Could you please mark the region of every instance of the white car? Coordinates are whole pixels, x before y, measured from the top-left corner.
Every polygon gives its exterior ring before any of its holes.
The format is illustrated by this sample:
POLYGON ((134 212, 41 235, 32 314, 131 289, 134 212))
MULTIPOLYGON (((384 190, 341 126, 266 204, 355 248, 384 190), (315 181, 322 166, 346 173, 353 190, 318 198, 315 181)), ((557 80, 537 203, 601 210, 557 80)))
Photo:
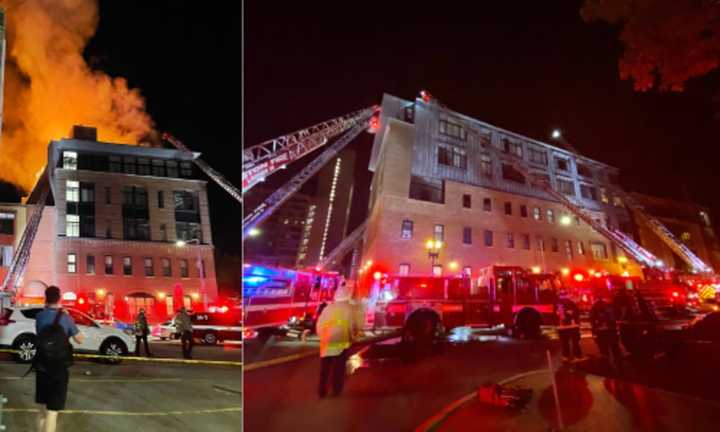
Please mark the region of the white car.
MULTIPOLYGON (((75 352, 86 352, 105 355, 122 356, 134 351, 136 341, 131 331, 118 329, 112 326, 104 325, 98 323, 86 314, 74 309, 62 308, 72 317, 80 331, 84 336, 84 342, 79 345, 70 340, 75 352)), ((35 316, 44 308, 34 307, 10 307, 3 309, 0 315, 0 346, 9 346, 13 349, 20 350, 14 356, 16 360, 25 363, 31 362, 36 352, 36 345, 35 316)))
POLYGON ((154 325, 151 329, 151 336, 161 339, 161 340, 176 339, 178 338, 176 329, 172 321, 167 321, 162 323, 154 325))

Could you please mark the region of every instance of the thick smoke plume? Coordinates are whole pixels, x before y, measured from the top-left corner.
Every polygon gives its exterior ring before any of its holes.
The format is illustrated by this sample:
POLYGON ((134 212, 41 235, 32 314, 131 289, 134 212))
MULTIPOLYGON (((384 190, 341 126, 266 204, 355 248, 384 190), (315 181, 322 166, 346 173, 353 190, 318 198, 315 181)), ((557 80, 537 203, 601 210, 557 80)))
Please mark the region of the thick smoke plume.
POLYGON ((0 0, 0 5, 5 9, 7 42, 2 133, 0 145, 0 180, 9 181, 27 191, 32 188, 47 159, 47 146, 49 141, 67 137, 73 125, 78 124, 98 127, 98 140, 118 143, 135 144, 154 130, 152 120, 145 111, 144 100, 137 89, 129 89, 125 79, 111 77, 104 73, 90 69, 82 55, 87 42, 95 33, 99 21, 97 0, 0 0))

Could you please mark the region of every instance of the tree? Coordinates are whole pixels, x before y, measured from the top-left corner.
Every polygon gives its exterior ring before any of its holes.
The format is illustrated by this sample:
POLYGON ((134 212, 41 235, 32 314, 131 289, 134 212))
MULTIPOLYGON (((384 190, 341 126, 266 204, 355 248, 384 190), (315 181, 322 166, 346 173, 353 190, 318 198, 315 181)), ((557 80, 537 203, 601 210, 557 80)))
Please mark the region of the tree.
POLYGON ((646 91, 656 88, 661 91, 682 92, 688 79, 706 75, 720 66, 720 1, 716 0, 585 0, 579 13, 586 22, 604 21, 621 27, 620 39, 625 49, 619 61, 620 79, 633 81, 635 90, 646 91))

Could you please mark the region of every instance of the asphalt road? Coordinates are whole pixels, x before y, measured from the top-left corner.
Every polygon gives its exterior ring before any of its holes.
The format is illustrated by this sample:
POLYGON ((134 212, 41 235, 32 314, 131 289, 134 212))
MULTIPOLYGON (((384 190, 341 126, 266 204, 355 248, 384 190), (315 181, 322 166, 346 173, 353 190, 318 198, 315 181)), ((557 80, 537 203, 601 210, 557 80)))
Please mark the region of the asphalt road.
MULTIPOLYGON (((343 396, 318 400, 317 389, 319 362, 316 355, 285 363, 248 371, 244 373, 245 409, 244 423, 247 430, 278 431, 316 430, 331 431, 407 431, 413 429, 452 400, 476 389, 478 385, 488 381, 495 382, 521 372, 542 368, 545 364, 546 349, 556 352, 553 342, 548 340, 522 341, 499 337, 489 337, 483 340, 474 339, 466 342, 446 344, 441 351, 417 358, 406 358, 396 339, 374 345, 360 355, 353 357, 349 363, 357 368, 347 381, 343 396)), ((251 361, 249 351, 257 355, 262 349, 246 341, 246 357, 251 361)), ((307 350, 308 346, 298 343, 297 350, 307 350)))
MULTIPOLYGON (((80 360, 72 367, 66 411, 59 416, 59 430, 78 432, 102 431, 115 432, 135 430, 162 431, 240 431, 242 424, 242 375, 240 367, 196 364, 174 364, 124 360, 120 365, 109 365, 92 361, 80 360)), ((0 393, 8 399, 2 414, 2 423, 10 431, 33 431, 35 413, 38 407, 34 402, 34 374, 21 378, 28 366, 16 363, 5 356, 0 361, 0 393)), ((194 352, 194 359, 242 361, 242 345, 220 347, 197 346, 194 352)), ((150 345, 154 355, 160 357, 181 357, 180 348, 176 342, 155 342, 150 345)))

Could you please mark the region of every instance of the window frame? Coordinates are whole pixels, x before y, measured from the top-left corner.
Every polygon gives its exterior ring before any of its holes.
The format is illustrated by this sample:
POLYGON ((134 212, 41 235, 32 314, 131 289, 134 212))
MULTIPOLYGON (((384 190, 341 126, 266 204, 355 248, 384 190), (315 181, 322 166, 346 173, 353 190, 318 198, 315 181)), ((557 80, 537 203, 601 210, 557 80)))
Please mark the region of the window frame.
POLYGON ((78 269, 77 262, 77 254, 74 252, 68 252, 66 256, 67 272, 67 273, 72 274, 76 274, 78 269))
POLYGON ((411 239, 413 236, 414 224, 412 220, 408 219, 404 219, 401 223, 401 239, 411 239))

